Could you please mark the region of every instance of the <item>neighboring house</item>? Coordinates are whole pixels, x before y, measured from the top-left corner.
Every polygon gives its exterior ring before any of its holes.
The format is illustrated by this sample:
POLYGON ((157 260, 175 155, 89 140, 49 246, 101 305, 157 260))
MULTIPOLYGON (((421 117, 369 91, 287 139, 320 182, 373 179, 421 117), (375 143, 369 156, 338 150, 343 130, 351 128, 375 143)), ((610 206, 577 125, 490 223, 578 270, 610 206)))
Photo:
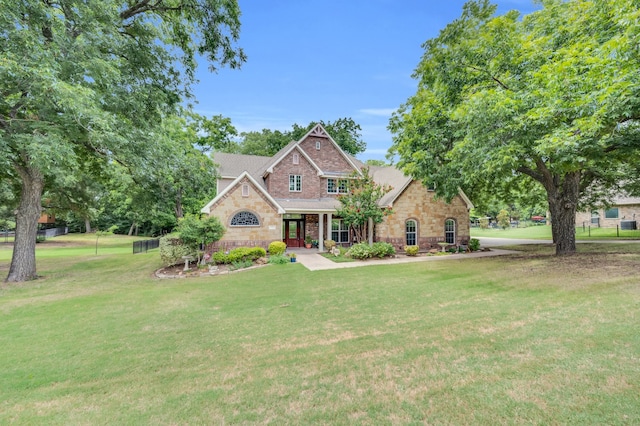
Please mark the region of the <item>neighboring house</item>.
POLYGON ((640 198, 623 196, 618 196, 613 199, 609 208, 602 208, 594 210, 590 212, 578 212, 576 215, 576 226, 593 226, 609 228, 619 226, 623 229, 638 229, 637 221, 640 220, 640 198))
MULTIPOLYGON (((202 209, 203 213, 218 217, 227 229, 222 239, 216 244, 216 248, 226 249, 238 246, 266 246, 273 241, 284 241, 288 247, 303 247, 306 235, 318 241, 319 249, 323 250, 323 240, 331 239, 344 246, 352 244, 352 234, 335 212, 340 205, 337 196, 348 191, 348 183, 365 165, 343 151, 319 124, 298 141, 293 141, 271 157, 215 153, 213 159, 219 166, 219 177, 217 183, 217 196, 202 209)), ((394 213, 375 226, 371 241, 387 241, 400 250, 406 245, 418 244, 423 249, 437 247, 437 243, 444 241, 454 244, 466 244, 469 239, 469 211, 473 206, 462 191, 449 203, 434 198, 435 193, 429 190, 418 181, 413 180, 394 167, 372 167, 369 172, 377 183, 390 185, 394 188, 379 201, 380 207, 392 207, 394 213)))

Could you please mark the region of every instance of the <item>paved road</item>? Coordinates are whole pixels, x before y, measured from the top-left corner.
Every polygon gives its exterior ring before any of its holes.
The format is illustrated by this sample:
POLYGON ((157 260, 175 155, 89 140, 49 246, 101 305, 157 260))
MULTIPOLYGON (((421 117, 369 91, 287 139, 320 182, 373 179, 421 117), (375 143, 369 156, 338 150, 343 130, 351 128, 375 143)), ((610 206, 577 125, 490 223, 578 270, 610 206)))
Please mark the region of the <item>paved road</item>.
MULTIPOLYGON (((477 237, 482 247, 497 247, 513 245, 530 244, 552 244, 552 240, 523 239, 510 239, 504 238, 482 237, 477 237)), ((577 244, 588 243, 640 243, 640 240, 616 240, 612 239, 610 240, 576 240, 577 244)))

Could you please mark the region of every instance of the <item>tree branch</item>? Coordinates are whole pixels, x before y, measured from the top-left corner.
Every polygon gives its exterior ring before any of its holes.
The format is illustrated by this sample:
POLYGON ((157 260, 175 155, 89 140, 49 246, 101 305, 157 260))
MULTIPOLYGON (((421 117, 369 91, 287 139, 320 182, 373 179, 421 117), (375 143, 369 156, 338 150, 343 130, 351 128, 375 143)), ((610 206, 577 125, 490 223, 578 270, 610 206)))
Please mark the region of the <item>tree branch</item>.
POLYGON ((467 67, 479 72, 483 73, 487 75, 494 81, 499 84, 502 88, 506 90, 511 91, 510 87, 509 87, 504 83, 496 77, 489 72, 490 71, 468 64, 464 64, 463 62, 463 66, 467 67))

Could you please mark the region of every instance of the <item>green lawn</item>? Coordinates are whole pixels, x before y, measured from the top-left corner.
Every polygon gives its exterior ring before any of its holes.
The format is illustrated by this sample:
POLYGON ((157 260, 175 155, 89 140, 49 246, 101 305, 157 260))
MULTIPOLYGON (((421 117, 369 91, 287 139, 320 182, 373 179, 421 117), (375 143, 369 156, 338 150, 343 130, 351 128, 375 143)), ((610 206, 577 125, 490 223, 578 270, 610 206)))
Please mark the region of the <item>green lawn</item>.
MULTIPOLYGON (((471 236, 476 238, 481 237, 508 238, 519 239, 552 239, 551 226, 539 225, 526 227, 501 229, 489 229, 471 228, 471 236)), ((576 227, 576 239, 585 241, 592 240, 627 239, 640 239, 640 230, 621 230, 617 231, 616 228, 590 228, 576 227)))
MULTIPOLYGON (((157 250, 144 254, 130 255, 131 239, 107 236, 96 257, 88 240, 78 249, 69 237, 57 237, 58 246, 38 245, 40 280, 0 288, 0 424, 408 424, 640 424, 640 317, 640 290, 637 267, 640 257, 640 244, 585 245, 584 253, 556 260, 551 247, 529 246, 521 254, 497 258, 453 260, 311 272, 299 264, 272 265, 224 276, 160 281, 151 276, 160 265, 157 250)), ((6 276, 10 249, 0 247, 0 273, 6 276)))

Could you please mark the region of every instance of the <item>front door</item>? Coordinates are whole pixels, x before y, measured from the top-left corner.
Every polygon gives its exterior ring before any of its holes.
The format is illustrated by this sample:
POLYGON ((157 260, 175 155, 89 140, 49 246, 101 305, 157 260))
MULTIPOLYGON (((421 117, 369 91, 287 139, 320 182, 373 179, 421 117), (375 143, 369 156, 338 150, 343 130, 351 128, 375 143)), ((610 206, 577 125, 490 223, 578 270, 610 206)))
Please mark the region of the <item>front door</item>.
POLYGON ((285 242, 287 245, 287 247, 304 247, 304 231, 303 226, 304 220, 295 219, 293 220, 285 220, 285 242))

